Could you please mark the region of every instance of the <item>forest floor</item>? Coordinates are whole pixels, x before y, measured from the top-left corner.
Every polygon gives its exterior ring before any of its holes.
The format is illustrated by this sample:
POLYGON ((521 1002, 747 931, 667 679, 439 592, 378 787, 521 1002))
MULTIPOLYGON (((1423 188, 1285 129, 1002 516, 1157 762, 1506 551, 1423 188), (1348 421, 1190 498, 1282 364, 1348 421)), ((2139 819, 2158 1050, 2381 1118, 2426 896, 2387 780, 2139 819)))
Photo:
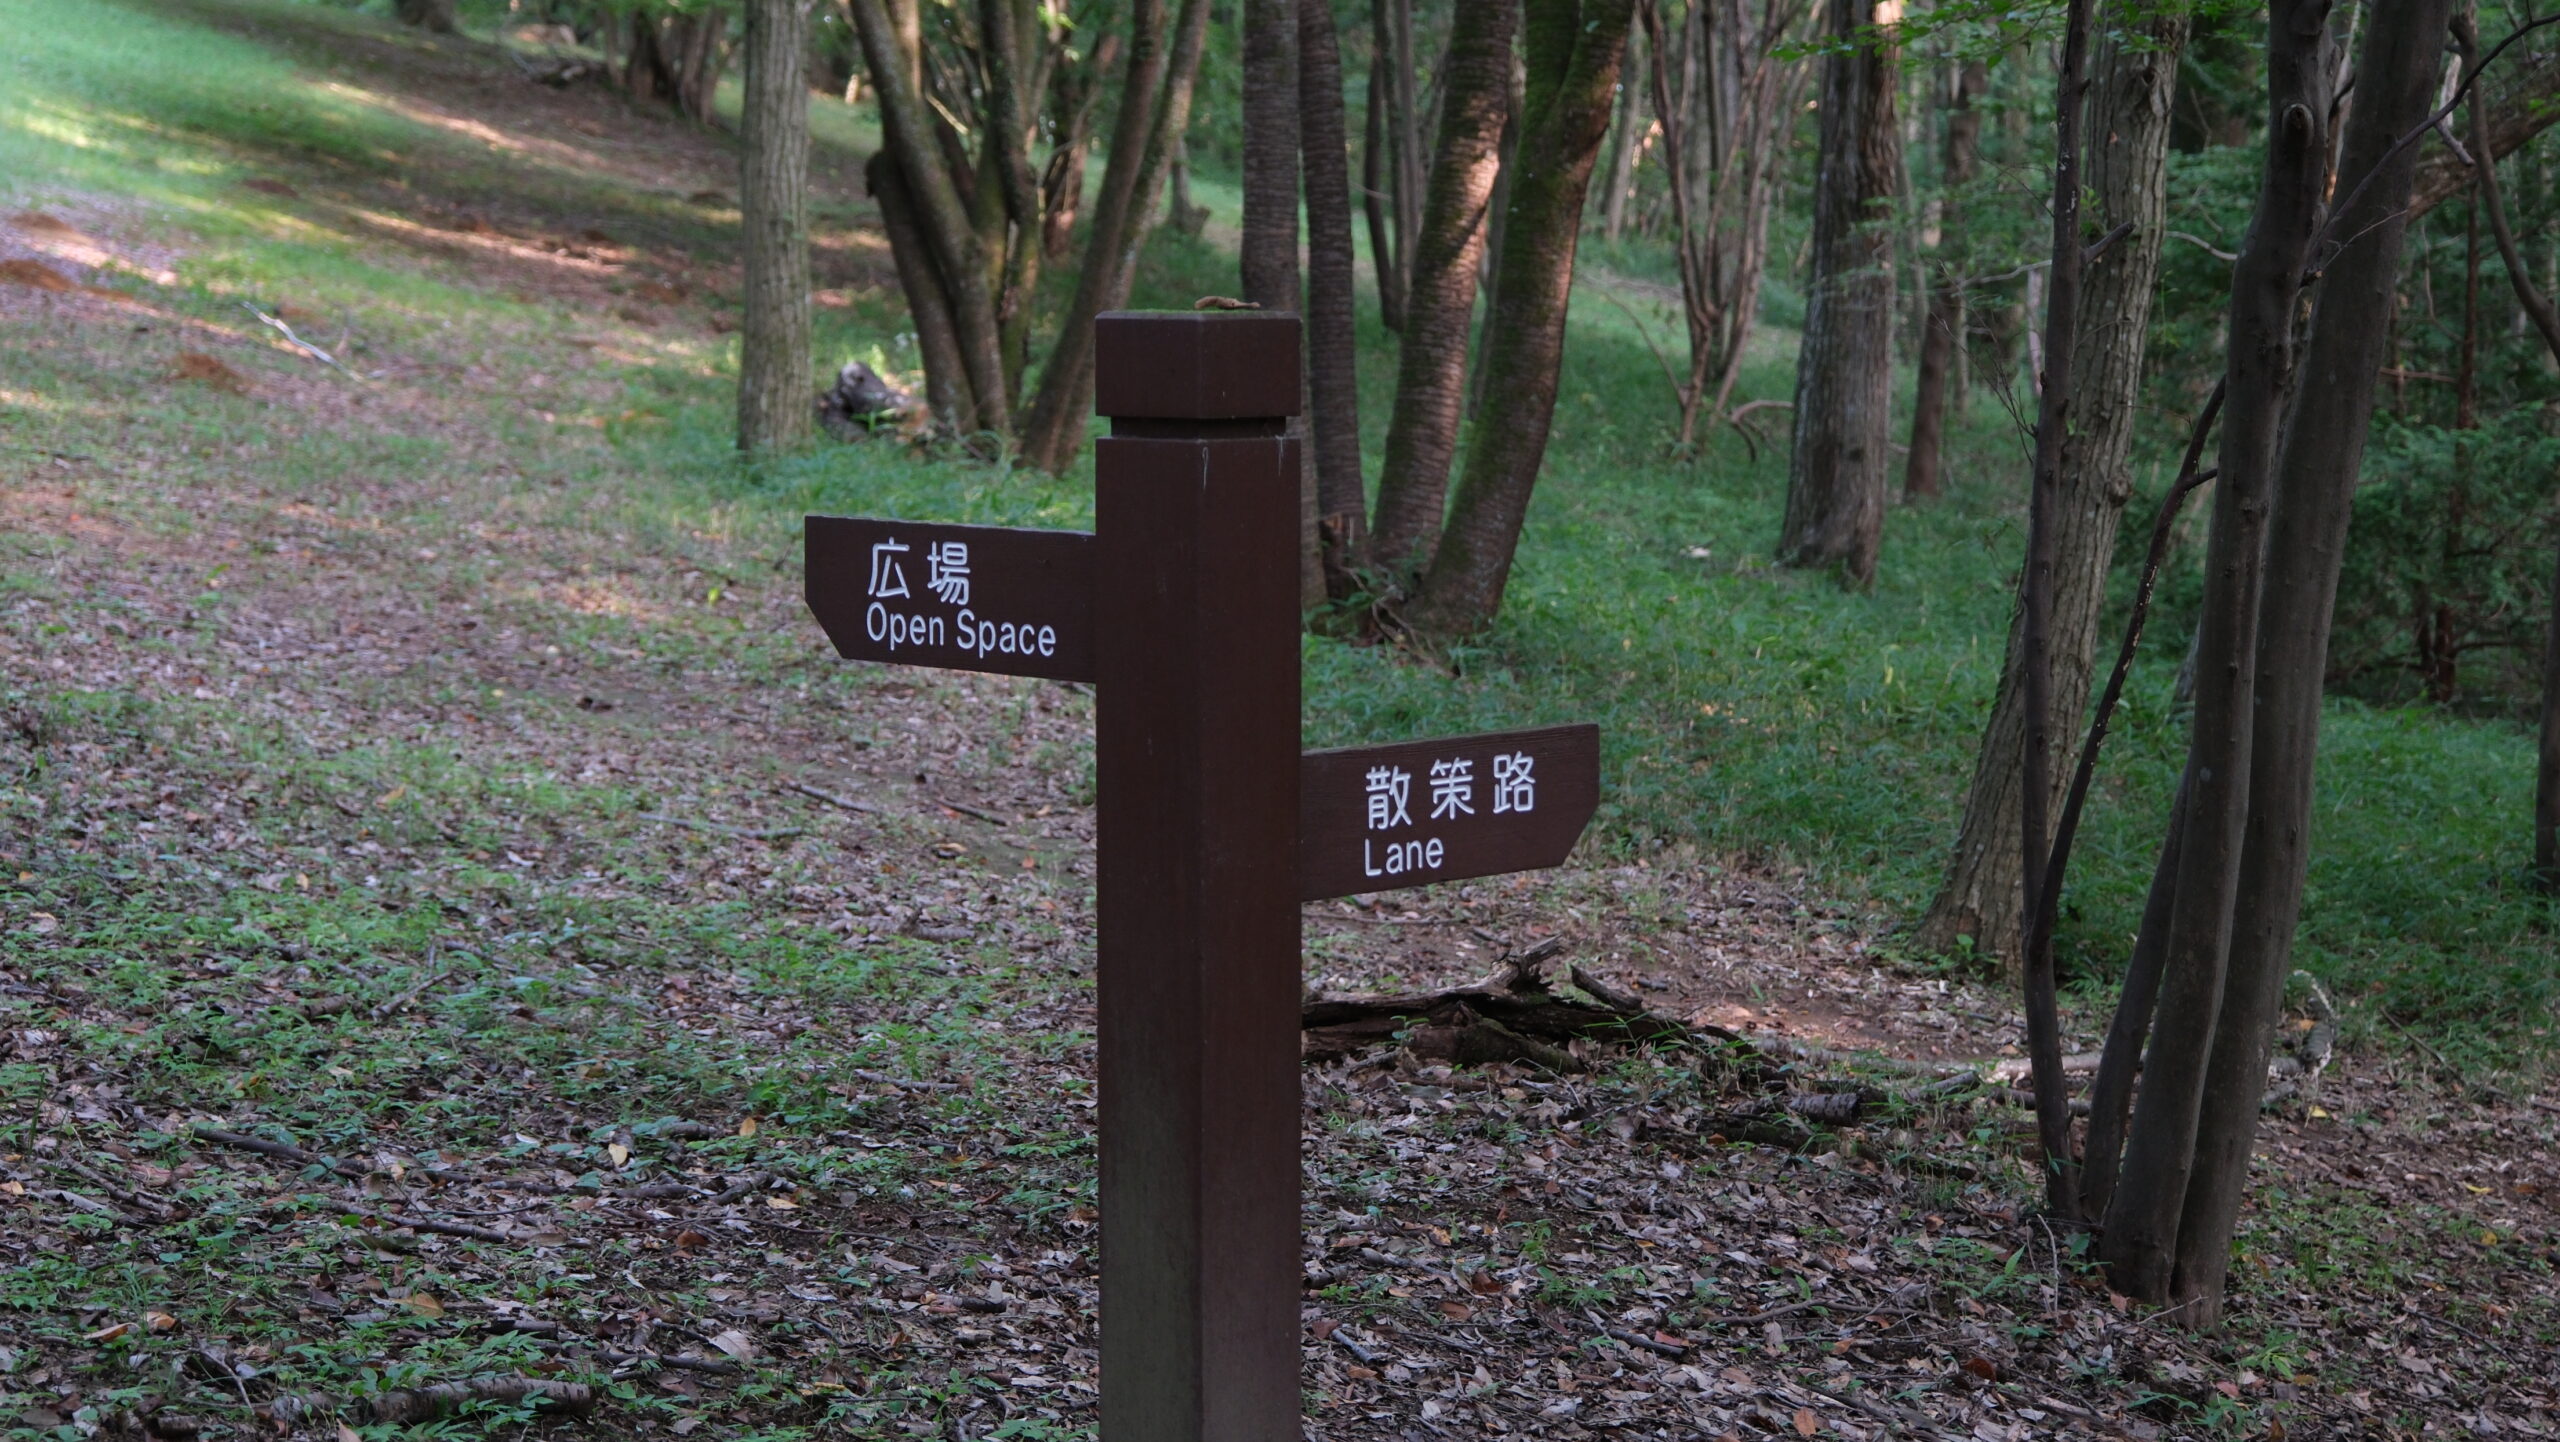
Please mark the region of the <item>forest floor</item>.
MULTIPOLYGON (((0 1438, 467 1435, 1079 1437, 1095 1425, 1090 696, 1070 686, 845 666, 801 609, 794 496, 657 464, 667 396, 718 397, 730 305, 724 143, 592 91, 541 89, 478 45, 435 44, 307 6, 100 6, 190 67, 246 76, 311 130, 225 131, 170 85, 147 170, 192 157, 219 180, 173 191, 70 165, 0 226, 0 678, 0 1438), (584 1420, 492 1394, 411 1433, 364 1408, 490 1374, 593 1384, 584 1420), (333 352, 359 380, 280 342, 246 300, 333 352)), ((1729 1047, 1592 1053, 1576 1074, 1426 1067, 1394 1049, 1308 1069, 1303 1352, 1309 1437, 2099 1437, 2560 1435, 2559 1098, 2442 1060, 2416 1039, 2344 1050, 2316 1093, 2269 1112, 2225 1329, 2197 1337, 2110 1296, 2074 1241, 2036 1218, 2022 1112, 1989 1093, 1925 1095, 1907 1072, 1845 1063, 1770 1068, 1729 1047), (1840 1091, 1894 1092, 1871 1119, 1784 1148, 1727 1139, 1770 1090, 1840 1091)), ((1872 916, 1782 866, 1672 845, 1629 858, 1595 845, 1558 872, 1308 908, 1309 986, 1368 989, 1469 979, 1540 939, 1667 1013, 1773 1037, 1994 1071, 2019 1051, 2015 1009, 1997 988, 1895 959, 1872 916)), ((821 161, 823 280, 840 314, 876 317, 889 296, 846 154, 821 161)), ((886 510, 921 471, 968 492, 976 467, 880 448, 848 462, 886 510)))

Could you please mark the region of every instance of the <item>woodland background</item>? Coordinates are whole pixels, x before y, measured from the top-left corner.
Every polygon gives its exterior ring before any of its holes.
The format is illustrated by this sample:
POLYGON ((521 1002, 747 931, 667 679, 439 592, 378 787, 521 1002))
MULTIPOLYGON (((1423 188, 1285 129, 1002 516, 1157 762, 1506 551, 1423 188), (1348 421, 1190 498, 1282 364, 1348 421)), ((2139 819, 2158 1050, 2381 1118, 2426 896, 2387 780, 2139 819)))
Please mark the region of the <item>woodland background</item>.
MULTIPOLYGON (((2086 1243, 2036 1216, 2013 919, 2001 904, 1940 905, 2000 684, 2025 549, 2064 7, 1943 6, 1897 31, 1888 164, 1858 233, 1886 275, 1879 380, 1889 503, 1834 556, 1785 545, 1832 57, 1821 9, 1664 2, 1623 8, 1632 48, 1571 136, 1502 134, 1508 100, 1478 115, 1471 175, 1491 192, 1521 145, 1581 146, 1589 190, 1539 232, 1553 349, 1496 345, 1476 293, 1433 319, 1393 259, 1422 250, 1452 53, 1479 11, 1417 0, 1287 7, 1303 38, 1329 19, 1349 249, 1276 243, 1267 3, 871 7, 914 18, 917 99, 975 265, 951 266, 920 226, 903 240, 859 5, 807 10, 805 105, 814 373, 741 365, 764 312, 742 259, 753 242, 743 6, 7 0, 0 62, 0 1435, 492 1434, 520 1423, 724 1435, 1089 1436, 1090 700, 1067 688, 852 671, 826 658, 797 601, 797 518, 807 510, 1079 526, 1091 479, 1073 385, 1042 407, 1077 311, 1306 288, 1332 335, 1310 424, 1308 744, 1596 719, 1607 741, 1603 812, 1566 871, 1319 909, 1309 917, 1312 988, 1427 991, 1561 940, 1594 980, 1754 1042, 1453 1069, 1406 1048, 1310 1066, 1310 1435, 1397 1436, 1452 1428, 1834 1431, 1844 1436, 2551 1430, 2554 952, 2533 883, 2560 406, 2553 363, 2444 134, 2418 144, 2377 404, 2354 481, 2284 1030, 2327 1077, 2277 1096, 2262 1124, 2228 1315, 2191 1336, 2111 1292, 2086 1243), (1196 17, 1197 70, 1144 207, 1109 213, 1127 25, 1196 17), (1437 387, 1445 484, 1518 501, 1435 610, 1403 394, 1437 387), (806 396, 857 360, 922 402, 890 424, 793 439, 806 396), (1842 1123, 1771 1121, 1788 1098, 1873 1093, 1842 1123), (785 441, 740 453, 742 373, 785 441), (1020 154, 981 161, 982 116, 1017 107, 1020 154), (1760 186, 1765 232, 1700 238, 1760 186), (986 64, 988 17, 1017 24, 1010 80, 986 64), (594 1390, 564 1397, 473 1384, 527 1378, 594 1390)), ((2091 576, 2087 644, 2103 669, 2131 607, 2149 524, 2224 360, 2222 332, 2264 158, 2265 15, 2246 5, 2139 12, 2184 26, 2168 77, 2156 277, 2122 426, 2126 520, 2091 576)), ((2061 1043, 2079 1056, 2105 1029, 2191 739, 2183 669, 2204 608, 2210 487, 2170 530, 2166 563, 2056 917, 2061 1043)), ((2541 38, 2502 59, 2486 87, 2520 270, 2558 294, 2551 55, 2541 38)), ((1570 45, 1474 78, 1564 95, 1570 45)), ((2542 17, 2485 4, 2488 41, 2542 17)))

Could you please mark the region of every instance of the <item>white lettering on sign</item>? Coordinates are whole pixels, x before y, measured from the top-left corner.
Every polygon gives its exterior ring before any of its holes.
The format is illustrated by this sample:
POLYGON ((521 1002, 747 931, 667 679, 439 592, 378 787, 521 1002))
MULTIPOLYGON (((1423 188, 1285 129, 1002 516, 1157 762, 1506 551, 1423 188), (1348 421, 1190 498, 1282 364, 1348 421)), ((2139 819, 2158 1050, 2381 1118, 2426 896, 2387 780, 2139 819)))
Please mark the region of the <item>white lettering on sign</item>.
POLYGON ((1524 752, 1495 755, 1491 767, 1495 783, 1492 808, 1495 813, 1513 812, 1526 813, 1535 809, 1534 757, 1524 752))
POLYGON ((1409 802, 1412 774, 1399 767, 1380 766, 1370 769, 1366 775, 1368 830, 1387 830, 1410 823, 1409 802))
POLYGON ((1445 844, 1437 838, 1385 843, 1383 855, 1376 854, 1377 843, 1364 837, 1363 844, 1363 872, 1370 877, 1395 876, 1413 872, 1439 869, 1446 863, 1445 844))
POLYGON ((891 537, 872 545, 870 576, 867 594, 877 600, 895 599, 909 596, 903 569, 895 557, 911 548, 891 537))
POLYGON ((1434 760, 1429 771, 1432 790, 1430 817, 1436 820, 1474 813, 1473 800, 1473 759, 1434 760))
POLYGON ((959 541, 945 541, 928 548, 928 587, 947 605, 966 607, 970 598, 969 559, 967 543, 959 541))

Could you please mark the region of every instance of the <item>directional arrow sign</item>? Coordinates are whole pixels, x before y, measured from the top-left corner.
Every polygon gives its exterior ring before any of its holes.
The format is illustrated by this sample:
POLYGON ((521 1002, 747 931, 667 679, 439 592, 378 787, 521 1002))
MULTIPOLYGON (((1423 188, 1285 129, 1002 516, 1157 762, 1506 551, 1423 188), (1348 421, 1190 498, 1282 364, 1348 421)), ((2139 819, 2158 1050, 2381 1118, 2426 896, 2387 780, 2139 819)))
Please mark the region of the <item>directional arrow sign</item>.
POLYGON ((1094 677, 1094 538, 1090 533, 817 516, 806 518, 806 600, 837 651, 845 658, 1090 682, 1094 677))
POLYGON ((1599 776, 1598 727, 1577 725, 1304 753, 1301 759, 1299 849, 1301 899, 1311 900, 1560 865, 1596 810, 1599 776))

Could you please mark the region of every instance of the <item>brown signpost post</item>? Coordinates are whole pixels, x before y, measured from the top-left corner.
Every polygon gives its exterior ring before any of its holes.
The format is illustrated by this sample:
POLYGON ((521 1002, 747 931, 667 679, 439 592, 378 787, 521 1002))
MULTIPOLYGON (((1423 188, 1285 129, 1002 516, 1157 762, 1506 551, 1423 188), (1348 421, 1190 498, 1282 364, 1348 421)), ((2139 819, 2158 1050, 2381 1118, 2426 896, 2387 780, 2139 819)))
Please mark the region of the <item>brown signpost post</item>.
POLYGON ((841 656, 1096 683, 1099 1149, 1102 1226, 1101 1431, 1107 1442, 1279 1442, 1300 1437, 1300 901, 1560 864, 1598 801, 1598 730, 1588 724, 1300 754, 1297 580, 1298 442, 1282 433, 1299 400, 1299 319, 1292 314, 1110 313, 1096 321, 1096 406, 1113 428, 1098 444, 1093 534, 810 516, 806 535, 808 604, 841 656))

